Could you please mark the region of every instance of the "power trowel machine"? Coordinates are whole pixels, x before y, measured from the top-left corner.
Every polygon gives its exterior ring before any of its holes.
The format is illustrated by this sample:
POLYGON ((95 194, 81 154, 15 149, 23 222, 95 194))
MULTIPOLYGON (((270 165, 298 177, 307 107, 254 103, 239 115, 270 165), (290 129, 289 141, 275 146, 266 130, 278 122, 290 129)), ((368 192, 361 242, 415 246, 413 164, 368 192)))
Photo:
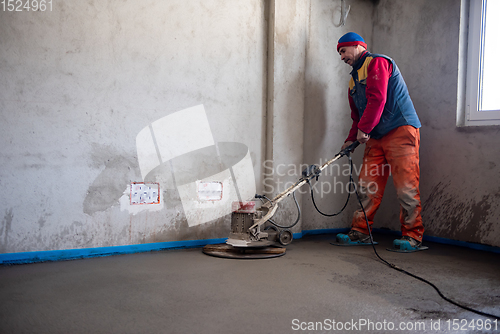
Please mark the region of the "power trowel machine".
MULTIPOLYGON (((264 195, 255 195, 255 199, 260 199, 263 203, 260 209, 255 210, 255 202, 239 203, 233 210, 231 221, 231 232, 225 244, 213 245, 208 245, 203 248, 203 253, 214 256, 228 258, 253 259, 276 257, 284 255, 286 250, 285 246, 289 245, 293 239, 293 235, 290 229, 297 224, 300 218, 300 209, 295 197, 295 191, 315 178, 317 179, 323 170, 337 160, 344 156, 348 156, 351 168, 350 173, 350 186, 352 182, 352 161, 350 154, 360 143, 356 141, 340 152, 333 158, 322 165, 311 165, 304 169, 301 178, 294 184, 271 200, 264 195), (278 204, 292 193, 298 212, 298 216, 295 222, 289 226, 281 226, 271 220, 278 208, 278 204)), ((408 275, 432 286, 445 301, 466 310, 496 320, 500 320, 499 316, 474 309, 456 302, 446 297, 434 284, 391 263, 382 258, 375 249, 373 238, 370 231, 370 242, 365 245, 371 245, 377 258, 391 268, 408 275)), ((317 211, 326 216, 334 216, 343 211, 349 200, 349 195, 344 206, 337 214, 324 214, 319 210, 314 201, 313 193, 311 188, 312 201, 317 211)), ((369 222, 356 189, 355 192, 365 216, 365 220, 369 231, 369 222)), ((412 252, 394 247, 396 249, 386 249, 402 253, 412 252)), ((420 246, 418 250, 429 249, 425 246, 420 246)))
POLYGON ((317 179, 322 171, 334 162, 344 156, 350 156, 350 153, 360 144, 357 140, 354 143, 342 150, 331 159, 320 166, 316 165, 311 165, 302 171, 302 176, 298 181, 271 200, 267 196, 256 194, 255 198, 261 200, 263 203, 259 209, 255 209, 255 202, 245 202, 233 207, 233 211, 231 219, 231 232, 225 244, 213 245, 207 245, 202 249, 205 254, 221 257, 234 258, 265 258, 281 256, 285 254, 286 248, 282 247, 290 244, 293 239, 293 235, 290 229, 297 224, 300 218, 300 208, 295 197, 295 191, 315 178, 317 179), (278 209, 279 203, 289 195, 292 195, 298 211, 298 216, 295 222, 289 226, 283 226, 274 222, 272 218, 278 209))

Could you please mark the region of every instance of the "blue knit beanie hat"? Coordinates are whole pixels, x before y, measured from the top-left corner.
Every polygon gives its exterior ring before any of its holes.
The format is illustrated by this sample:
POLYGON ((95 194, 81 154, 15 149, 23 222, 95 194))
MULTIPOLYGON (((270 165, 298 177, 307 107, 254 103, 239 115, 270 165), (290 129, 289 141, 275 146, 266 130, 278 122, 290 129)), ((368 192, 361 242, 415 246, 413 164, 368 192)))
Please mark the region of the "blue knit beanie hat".
POLYGON ((349 32, 344 35, 338 40, 337 51, 342 47, 347 46, 351 46, 360 45, 364 47, 366 50, 367 46, 367 45, 362 37, 356 33, 352 32, 349 32))

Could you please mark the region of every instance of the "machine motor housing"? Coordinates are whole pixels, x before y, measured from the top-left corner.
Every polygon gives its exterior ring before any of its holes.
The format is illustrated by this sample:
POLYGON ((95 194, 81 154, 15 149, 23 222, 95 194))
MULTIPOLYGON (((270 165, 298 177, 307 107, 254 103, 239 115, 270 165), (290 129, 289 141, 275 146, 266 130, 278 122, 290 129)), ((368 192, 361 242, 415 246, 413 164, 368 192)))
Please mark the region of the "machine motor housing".
POLYGON ((290 231, 285 229, 281 230, 271 224, 265 227, 263 231, 260 230, 260 226, 257 226, 256 233, 251 234, 250 229, 256 222, 262 218, 263 214, 261 210, 255 210, 255 202, 241 202, 236 210, 233 203, 233 211, 231 217, 231 231, 227 243, 235 247, 257 247, 280 246, 289 244, 293 240, 293 235, 290 231))

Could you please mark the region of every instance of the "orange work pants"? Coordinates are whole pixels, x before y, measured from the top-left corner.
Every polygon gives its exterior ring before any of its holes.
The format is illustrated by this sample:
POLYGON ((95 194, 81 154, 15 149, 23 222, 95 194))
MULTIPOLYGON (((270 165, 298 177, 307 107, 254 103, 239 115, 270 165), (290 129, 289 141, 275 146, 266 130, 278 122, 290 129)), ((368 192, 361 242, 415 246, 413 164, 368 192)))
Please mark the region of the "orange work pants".
MULTIPOLYGON (((402 235, 411 237, 421 242, 424 231, 421 215, 421 205, 419 187, 419 153, 420 137, 419 130, 411 126, 401 126, 391 131, 380 139, 369 139, 365 148, 363 162, 359 177, 358 190, 362 204, 365 210, 371 228, 375 214, 381 203, 387 181, 390 174, 392 175, 400 206, 400 219, 402 235)), ((365 217, 361 207, 353 214, 352 229, 368 235, 365 217)))

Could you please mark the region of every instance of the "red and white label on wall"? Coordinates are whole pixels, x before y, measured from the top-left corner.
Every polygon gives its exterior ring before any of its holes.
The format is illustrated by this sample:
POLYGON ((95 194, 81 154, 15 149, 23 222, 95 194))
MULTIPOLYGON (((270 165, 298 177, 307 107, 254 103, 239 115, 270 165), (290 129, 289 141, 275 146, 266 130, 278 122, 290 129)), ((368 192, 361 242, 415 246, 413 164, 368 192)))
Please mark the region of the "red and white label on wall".
POLYGON ((208 182, 200 181, 197 185, 198 200, 203 201, 218 201, 222 199, 223 195, 223 183, 218 181, 208 182))

